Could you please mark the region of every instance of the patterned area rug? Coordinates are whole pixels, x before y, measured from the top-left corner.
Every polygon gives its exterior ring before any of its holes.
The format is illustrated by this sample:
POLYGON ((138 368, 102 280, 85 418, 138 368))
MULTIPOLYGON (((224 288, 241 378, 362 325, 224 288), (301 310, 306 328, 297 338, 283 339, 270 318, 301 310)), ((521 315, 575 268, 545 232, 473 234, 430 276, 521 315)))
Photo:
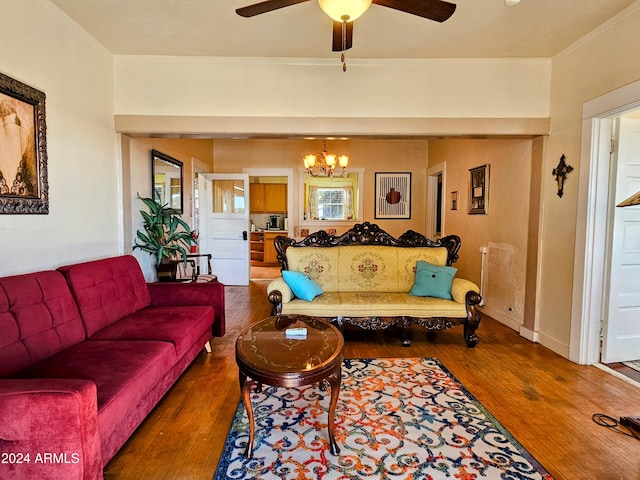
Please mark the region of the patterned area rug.
POLYGON ((625 365, 639 372, 640 372, 640 360, 634 360, 636 361, 621 362, 625 365))
POLYGON ((330 392, 321 390, 314 385, 295 389, 265 387, 262 393, 252 393, 256 425, 253 459, 245 459, 243 454, 248 438, 248 422, 244 405, 240 402, 214 479, 389 479, 516 480, 533 479, 554 480, 544 469, 437 359, 353 359, 344 361, 342 385, 336 413, 336 439, 341 450, 339 456, 333 456, 328 450, 327 419, 330 392))

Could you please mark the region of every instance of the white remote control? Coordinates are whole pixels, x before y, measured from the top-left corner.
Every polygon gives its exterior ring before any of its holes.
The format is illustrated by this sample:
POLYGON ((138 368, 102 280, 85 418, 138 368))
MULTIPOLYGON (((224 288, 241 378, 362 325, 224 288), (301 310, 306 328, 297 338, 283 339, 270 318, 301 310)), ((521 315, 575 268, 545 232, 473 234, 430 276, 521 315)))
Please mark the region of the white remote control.
POLYGON ((307 329, 303 327, 299 327, 301 328, 289 328, 285 330, 285 334, 286 338, 306 338, 307 334, 307 329))

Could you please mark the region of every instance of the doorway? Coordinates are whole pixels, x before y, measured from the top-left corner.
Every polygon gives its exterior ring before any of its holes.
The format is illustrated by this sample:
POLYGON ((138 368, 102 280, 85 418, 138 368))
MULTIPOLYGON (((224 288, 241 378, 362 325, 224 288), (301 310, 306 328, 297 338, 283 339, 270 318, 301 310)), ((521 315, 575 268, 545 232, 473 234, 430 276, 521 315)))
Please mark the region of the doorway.
MULTIPOLYGON (((615 201, 626 192, 617 191, 616 159, 612 148, 612 133, 618 119, 640 108, 640 81, 585 103, 583 110, 583 129, 581 155, 577 221, 570 351, 570 360, 582 364, 596 364, 602 360, 601 353, 602 340, 610 341, 615 335, 622 340, 640 343, 640 307, 631 305, 637 314, 629 316, 635 320, 623 320, 615 333, 607 332, 610 328, 608 315, 612 297, 633 284, 633 279, 640 275, 638 266, 627 272, 614 272, 616 267, 611 261, 617 247, 614 243, 615 216, 618 212, 615 201), (613 277, 617 282, 610 282, 613 277)), ((634 250, 640 250, 637 233, 627 237, 631 242, 627 246, 634 250)), ((625 210, 637 211, 640 207, 629 207, 625 210)), ((610 353, 615 352, 615 346, 611 346, 610 353)), ((640 351, 640 346, 633 351, 640 351)))
MULTIPOLYGON (((275 252, 272 243, 276 235, 292 236, 292 226, 295 210, 294 201, 295 195, 293 191, 293 169, 287 168, 244 168, 243 173, 248 174, 251 182, 260 182, 265 186, 286 185, 285 203, 286 207, 277 206, 282 202, 281 194, 273 194, 280 198, 279 201, 274 195, 273 202, 269 202, 270 191, 267 187, 264 192, 265 198, 262 202, 254 198, 249 198, 250 221, 254 226, 254 231, 250 232, 250 245, 251 251, 248 266, 250 281, 270 280, 280 277, 280 268, 276 262, 275 252), (276 205, 274 212, 268 205, 276 205), (272 217, 276 217, 274 224, 272 217)), ((262 191, 260 189, 252 189, 254 193, 262 191)))
POLYGON ((621 114, 613 121, 610 196, 607 243, 607 257, 604 298, 605 304, 603 315, 601 362, 606 363, 640 360, 640 206, 618 207, 619 204, 640 190, 640 110, 621 114))
POLYGON ((427 169, 427 217, 426 222, 427 232, 427 236, 432 239, 437 239, 445 235, 443 194, 446 190, 446 161, 427 169))

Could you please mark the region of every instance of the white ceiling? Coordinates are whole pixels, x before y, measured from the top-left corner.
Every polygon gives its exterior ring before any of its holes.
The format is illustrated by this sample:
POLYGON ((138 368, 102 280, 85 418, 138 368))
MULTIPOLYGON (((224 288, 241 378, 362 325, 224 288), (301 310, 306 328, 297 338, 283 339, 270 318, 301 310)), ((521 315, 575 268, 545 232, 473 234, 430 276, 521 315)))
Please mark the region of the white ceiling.
MULTIPOLYGON (((234 13, 236 8, 256 3, 250 0, 50 0, 115 55, 147 55, 322 58, 339 56, 331 48, 332 21, 320 9, 315 0, 281 9, 251 18, 243 18, 234 13)), ((636 0, 526 0, 514 7, 507 7, 503 0, 450 0, 457 4, 457 10, 447 22, 440 23, 375 5, 355 22, 353 48, 347 53, 350 58, 465 58, 552 57, 632 4, 636 0)))

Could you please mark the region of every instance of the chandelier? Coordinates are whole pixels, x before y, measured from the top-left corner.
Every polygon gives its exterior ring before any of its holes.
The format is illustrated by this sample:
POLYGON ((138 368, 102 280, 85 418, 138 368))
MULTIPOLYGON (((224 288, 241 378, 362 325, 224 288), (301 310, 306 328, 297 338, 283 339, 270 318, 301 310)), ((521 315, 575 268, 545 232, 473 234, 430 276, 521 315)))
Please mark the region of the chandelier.
POLYGON ((345 176, 349 158, 347 155, 338 155, 328 152, 326 148, 326 139, 323 144, 323 151, 318 154, 310 154, 305 156, 303 160, 304 166, 307 170, 307 174, 316 177, 320 175, 325 175, 331 178, 334 176, 345 176), (343 170, 339 174, 335 173, 337 165, 343 170))

